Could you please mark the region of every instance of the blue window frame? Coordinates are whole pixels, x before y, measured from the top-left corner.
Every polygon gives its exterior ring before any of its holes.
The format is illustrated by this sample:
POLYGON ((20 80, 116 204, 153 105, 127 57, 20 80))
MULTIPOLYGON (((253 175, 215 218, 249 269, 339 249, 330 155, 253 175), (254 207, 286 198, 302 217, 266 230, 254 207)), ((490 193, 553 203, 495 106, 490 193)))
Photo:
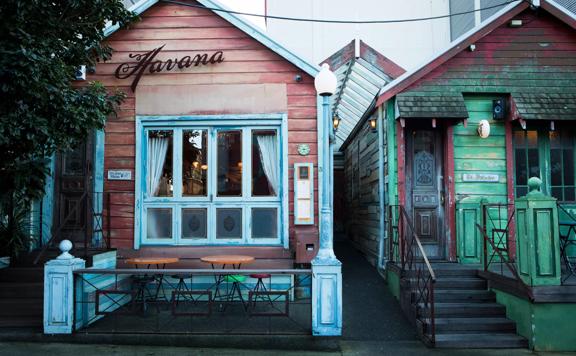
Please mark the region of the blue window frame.
POLYGON ((288 202, 287 123, 286 114, 263 114, 259 115, 179 116, 137 116, 136 160, 135 249, 142 245, 279 245, 288 246, 288 202))

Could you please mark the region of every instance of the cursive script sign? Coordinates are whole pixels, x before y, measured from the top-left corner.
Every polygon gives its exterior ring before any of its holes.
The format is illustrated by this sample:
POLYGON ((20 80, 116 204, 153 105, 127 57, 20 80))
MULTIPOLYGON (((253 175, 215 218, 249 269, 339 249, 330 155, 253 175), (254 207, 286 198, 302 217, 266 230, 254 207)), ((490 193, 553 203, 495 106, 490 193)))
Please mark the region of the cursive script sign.
POLYGON ((169 59, 165 61, 159 60, 155 60, 155 57, 161 52, 165 45, 163 45, 143 54, 129 54, 129 58, 133 58, 136 62, 128 62, 120 64, 115 71, 115 77, 119 79, 125 79, 134 76, 131 88, 134 92, 144 72, 157 73, 163 71, 170 71, 176 68, 180 69, 187 68, 194 66, 213 64, 224 62, 223 51, 217 51, 209 55, 208 53, 198 54, 194 56, 185 56, 180 59, 169 59))

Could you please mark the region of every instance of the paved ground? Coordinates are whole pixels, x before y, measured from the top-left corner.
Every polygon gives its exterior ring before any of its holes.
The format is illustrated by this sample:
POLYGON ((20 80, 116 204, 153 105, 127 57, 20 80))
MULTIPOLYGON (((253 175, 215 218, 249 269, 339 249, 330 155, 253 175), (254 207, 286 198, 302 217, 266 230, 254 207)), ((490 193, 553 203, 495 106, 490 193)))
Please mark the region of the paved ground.
POLYGON ((360 253, 347 242, 339 240, 335 244, 335 253, 343 264, 343 303, 344 307, 343 314, 343 339, 350 341, 417 341, 414 329, 409 323, 402 313, 399 304, 388 291, 385 281, 378 273, 375 268, 368 263, 360 253))
POLYGON ((266 355, 311 356, 371 356, 375 355, 390 356, 416 356, 427 355, 438 356, 442 355, 465 356, 517 356, 540 355, 546 356, 569 355, 568 353, 533 353, 527 350, 437 350, 427 349, 417 342, 393 342, 341 341, 341 351, 335 352, 318 352, 271 350, 212 349, 162 346, 89 345, 75 344, 45 343, 26 343, 8 342, 0 343, 0 356, 39 356, 56 355, 63 356, 67 355, 94 356, 134 355, 151 356, 185 355, 218 356, 262 356, 266 355))

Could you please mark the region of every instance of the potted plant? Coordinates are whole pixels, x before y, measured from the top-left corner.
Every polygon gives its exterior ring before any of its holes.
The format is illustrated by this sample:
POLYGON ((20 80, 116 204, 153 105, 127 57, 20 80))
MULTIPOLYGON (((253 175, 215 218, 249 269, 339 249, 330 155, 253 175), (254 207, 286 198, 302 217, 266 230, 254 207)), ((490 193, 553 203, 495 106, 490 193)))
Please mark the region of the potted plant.
POLYGON ((5 268, 9 266, 11 262, 18 258, 21 253, 27 251, 30 243, 30 224, 27 206, 23 200, 16 200, 13 196, 7 199, 3 199, 0 203, 0 268, 5 268))

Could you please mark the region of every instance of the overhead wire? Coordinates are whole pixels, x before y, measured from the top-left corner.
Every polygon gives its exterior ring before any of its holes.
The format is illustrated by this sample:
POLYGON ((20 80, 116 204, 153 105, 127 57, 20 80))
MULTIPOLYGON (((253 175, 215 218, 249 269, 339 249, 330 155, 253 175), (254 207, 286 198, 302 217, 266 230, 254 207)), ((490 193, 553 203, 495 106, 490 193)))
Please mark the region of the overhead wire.
POLYGON ((280 16, 264 14, 258 14, 212 7, 188 3, 175 0, 161 0, 162 2, 176 4, 184 6, 205 9, 217 12, 229 13, 230 14, 248 16, 269 19, 303 22, 328 23, 341 24, 383 24, 398 23, 415 22, 433 20, 475 13, 481 11, 504 7, 510 4, 528 0, 517 0, 507 1, 499 4, 467 11, 442 15, 426 17, 404 19, 382 20, 340 20, 320 19, 304 18, 280 16))

